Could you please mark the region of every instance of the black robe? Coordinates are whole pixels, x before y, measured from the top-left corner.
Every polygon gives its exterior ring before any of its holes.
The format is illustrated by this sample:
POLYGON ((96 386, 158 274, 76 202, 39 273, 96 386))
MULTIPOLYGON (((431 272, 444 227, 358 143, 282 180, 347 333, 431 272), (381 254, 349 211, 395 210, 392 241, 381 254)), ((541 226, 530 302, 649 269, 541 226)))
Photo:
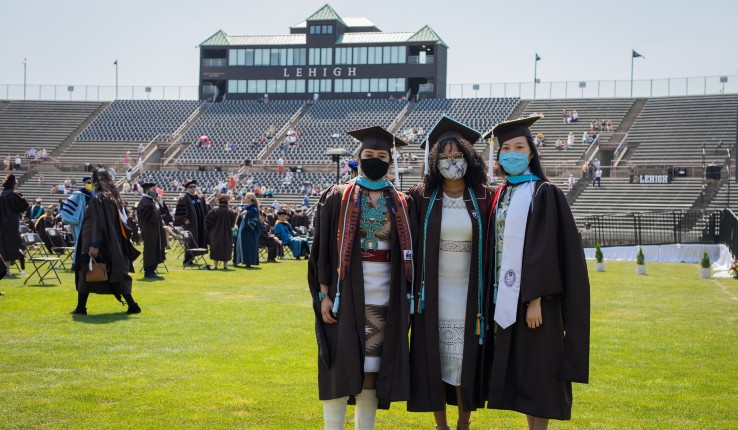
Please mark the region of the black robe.
MULTIPOLYGON (((496 330, 495 342, 486 342, 487 355, 491 360, 488 408, 511 410, 538 417, 565 420, 570 419, 572 400, 572 382, 588 383, 589 369, 590 292, 587 269, 581 239, 572 214, 563 192, 553 184, 537 181, 531 209, 528 216, 523 255, 521 281, 516 322, 504 330, 492 322, 496 330), (538 329, 528 329, 525 321, 527 302, 542 297, 541 304, 543 323, 538 329)), ((496 243, 494 230, 490 228, 488 255, 490 286, 494 284, 494 250, 496 243)), ((491 219, 495 226, 495 215, 491 213, 491 219)))
POLYGON ((143 250, 143 266, 148 267, 157 265, 165 261, 166 238, 162 222, 161 213, 159 208, 152 198, 143 195, 137 207, 137 214, 139 226, 144 245, 143 250))
POLYGON ((207 215, 204 223, 205 229, 205 235, 207 242, 210 246, 210 258, 215 261, 230 261, 233 255, 233 236, 232 232, 235 224, 236 214, 226 206, 218 206, 210 211, 207 215))
POLYGON ((114 202, 103 193, 99 193, 90 199, 85 212, 77 247, 74 266, 77 290, 82 293, 113 294, 117 296, 124 294, 131 294, 132 288, 132 277, 128 274, 134 271, 133 262, 140 254, 133 246, 130 241, 131 234, 128 226, 121 222, 118 210, 114 202), (100 256, 95 261, 107 263, 109 280, 105 282, 95 282, 89 283, 85 280, 85 276, 90 258, 88 252, 90 247, 98 247, 100 256))
MULTIPOLYGON (((411 222, 416 223, 415 265, 416 311, 412 318, 410 355, 411 361, 411 397, 407 410, 424 412, 444 410, 444 391, 446 404, 457 405, 456 389, 442 380, 439 341, 438 266, 443 203, 443 194, 440 190, 429 217, 428 237, 425 243, 426 272, 425 279, 425 306, 422 314, 417 312, 422 271, 424 223, 433 190, 424 190, 421 184, 408 190, 412 203, 411 222)), ((464 190, 464 199, 471 222, 473 232, 471 265, 469 271, 461 384, 461 395, 465 410, 472 411, 485 406, 486 384, 482 377, 483 367, 483 348, 476 333, 476 319, 478 308, 478 285, 479 239, 484 247, 489 209, 492 203, 492 190, 486 186, 475 191, 481 214, 477 214, 468 190, 464 190), (479 231, 477 219, 481 219, 483 232, 479 231)), ((490 310, 487 304, 488 296, 486 290, 483 300, 485 322, 490 320, 490 310)), ((483 270, 483 285, 487 285, 483 270)), ((484 339, 489 342, 489 330, 484 339)))
POLYGON ((202 248, 206 247, 207 241, 204 232, 204 220, 210 210, 203 196, 192 197, 189 193, 185 193, 185 195, 179 199, 175 210, 174 223, 175 226, 181 226, 192 234, 194 244, 190 244, 194 247, 202 248), (185 220, 189 220, 189 224, 185 224, 185 220))
MULTIPOLYGON (((312 296, 315 315, 315 327, 318 346, 318 373, 319 399, 325 400, 358 395, 362 390, 364 378, 365 330, 365 306, 360 236, 358 229, 355 235, 351 258, 351 269, 342 282, 339 311, 336 324, 325 324, 322 319, 320 303, 317 296, 321 284, 329 286, 329 296, 335 300, 338 278, 337 272, 339 252, 336 238, 342 194, 347 185, 334 185, 324 192, 316 207, 315 224, 316 229, 308 265, 308 282, 312 296)), ((391 285, 380 367, 376 381, 376 393, 380 408, 388 408, 390 402, 408 400, 410 379, 408 335, 409 315, 409 303, 407 296, 409 285, 404 272, 403 255, 396 229, 394 213, 390 209, 387 216, 391 223, 391 285)))
POLYGON ((0 255, 9 263, 24 257, 21 248, 21 236, 19 231, 20 217, 29 207, 29 205, 25 198, 19 193, 12 190, 4 190, 0 195, 0 255))

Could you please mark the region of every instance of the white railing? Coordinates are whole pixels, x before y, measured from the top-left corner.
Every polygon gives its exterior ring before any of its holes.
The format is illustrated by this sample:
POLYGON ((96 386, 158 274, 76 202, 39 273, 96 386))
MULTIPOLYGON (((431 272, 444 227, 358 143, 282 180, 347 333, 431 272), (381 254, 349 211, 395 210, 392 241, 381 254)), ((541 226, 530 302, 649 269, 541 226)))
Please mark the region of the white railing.
POLYGON ((597 153, 599 149, 599 139, 601 135, 602 134, 597 134, 595 138, 585 152, 583 156, 583 160, 588 163, 597 153))
POLYGON ((226 67, 227 65, 227 59, 203 59, 201 64, 205 67, 226 67))
POLYGON ((628 135, 627 133, 623 138, 618 146, 614 152, 615 161, 614 161, 612 166, 617 167, 628 149, 627 142, 628 135))

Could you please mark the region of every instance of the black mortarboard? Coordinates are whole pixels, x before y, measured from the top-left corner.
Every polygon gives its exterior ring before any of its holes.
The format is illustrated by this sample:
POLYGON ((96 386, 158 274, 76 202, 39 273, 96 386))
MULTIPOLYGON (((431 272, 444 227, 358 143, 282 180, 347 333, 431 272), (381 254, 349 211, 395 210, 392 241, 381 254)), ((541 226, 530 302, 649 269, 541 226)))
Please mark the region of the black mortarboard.
POLYGON ((85 176, 83 177, 82 178, 82 182, 91 181, 91 176, 85 176))
POLYGON ((481 134, 480 132, 446 115, 443 115, 428 133, 427 140, 422 142, 420 146, 421 149, 425 149, 426 141, 430 144, 430 147, 449 138, 461 138, 473 145, 480 138, 481 134))
POLYGON ((497 124, 490 130, 483 135, 485 139, 493 136, 497 138, 500 145, 507 141, 516 137, 523 136, 531 138, 530 129, 529 131, 530 126, 538 120, 543 118, 543 114, 533 114, 529 116, 502 122, 497 124))
POLYGON ((349 130, 348 134, 362 142, 359 152, 364 149, 385 150, 391 153, 393 146, 405 146, 409 144, 382 127, 378 126, 371 127, 350 131, 349 130))
POLYGON ((282 208, 277 212, 277 215, 290 215, 290 214, 289 210, 282 208))
POLYGON ((156 186, 156 183, 152 182, 145 182, 142 184, 142 188, 145 190, 156 186))
POLYGON ((186 180, 183 186, 185 189, 189 187, 191 185, 197 185, 197 181, 193 179, 189 179, 191 180, 186 180))
POLYGON ((12 188, 17 182, 17 180, 14 174, 8 174, 5 178, 2 185, 3 189, 7 190, 12 188))

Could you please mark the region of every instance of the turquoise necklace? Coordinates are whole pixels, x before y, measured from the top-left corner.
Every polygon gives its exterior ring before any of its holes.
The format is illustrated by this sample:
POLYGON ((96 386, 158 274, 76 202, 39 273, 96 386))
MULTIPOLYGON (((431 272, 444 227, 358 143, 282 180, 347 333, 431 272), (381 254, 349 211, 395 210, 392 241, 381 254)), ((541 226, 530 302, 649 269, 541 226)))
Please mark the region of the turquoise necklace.
POLYGON ((361 242, 362 250, 369 251, 377 250, 379 244, 375 233, 382 228, 382 224, 386 219, 385 213, 387 213, 386 200, 384 196, 377 199, 377 207, 370 206, 370 198, 365 194, 361 194, 361 221, 360 226, 366 232, 366 236, 361 242))

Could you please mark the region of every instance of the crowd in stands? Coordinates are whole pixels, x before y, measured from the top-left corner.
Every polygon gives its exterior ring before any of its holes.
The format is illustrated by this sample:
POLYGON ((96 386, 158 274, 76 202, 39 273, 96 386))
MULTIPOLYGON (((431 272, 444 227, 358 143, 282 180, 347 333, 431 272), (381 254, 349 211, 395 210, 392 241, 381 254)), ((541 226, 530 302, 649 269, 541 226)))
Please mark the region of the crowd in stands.
POLYGON ((569 124, 567 123, 577 122, 579 118, 579 113, 575 110, 569 110, 568 108, 564 108, 563 111, 563 122, 569 124))
POLYGON ((613 121, 609 119, 607 120, 602 120, 596 119, 590 122, 590 132, 603 131, 614 131, 613 121))

